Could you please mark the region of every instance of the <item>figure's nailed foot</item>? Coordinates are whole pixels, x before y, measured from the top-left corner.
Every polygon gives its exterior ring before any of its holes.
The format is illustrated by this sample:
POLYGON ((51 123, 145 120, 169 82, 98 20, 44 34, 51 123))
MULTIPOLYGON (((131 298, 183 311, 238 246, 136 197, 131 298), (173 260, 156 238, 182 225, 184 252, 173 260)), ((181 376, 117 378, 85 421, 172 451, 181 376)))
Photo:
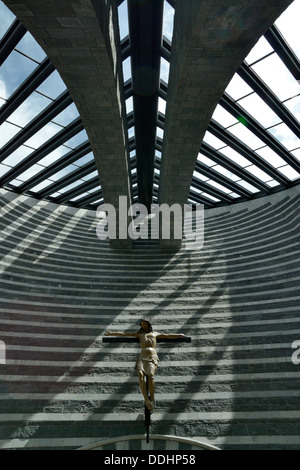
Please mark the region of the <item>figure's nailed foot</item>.
POLYGON ((146 406, 150 412, 152 412, 154 407, 154 404, 149 400, 148 400, 144 403, 146 403, 146 406))

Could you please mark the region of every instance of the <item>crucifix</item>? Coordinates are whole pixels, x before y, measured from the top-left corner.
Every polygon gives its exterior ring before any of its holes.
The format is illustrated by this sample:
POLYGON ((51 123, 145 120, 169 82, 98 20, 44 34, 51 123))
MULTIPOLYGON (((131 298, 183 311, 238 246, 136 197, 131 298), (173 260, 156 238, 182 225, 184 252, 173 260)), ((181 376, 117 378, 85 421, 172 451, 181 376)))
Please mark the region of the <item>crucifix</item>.
POLYGON ((141 350, 135 366, 139 380, 140 388, 144 398, 145 406, 145 423, 147 434, 147 443, 149 443, 149 429, 151 422, 151 414, 154 408, 155 396, 154 398, 155 388, 154 376, 157 369, 159 360, 156 350, 156 343, 164 341, 173 342, 191 342, 191 338, 186 336, 183 334, 163 334, 153 331, 151 323, 147 320, 142 320, 140 323, 140 330, 136 332, 114 332, 106 331, 102 342, 121 342, 125 341, 130 342, 140 342, 141 350), (109 335, 113 338, 108 338, 109 335))

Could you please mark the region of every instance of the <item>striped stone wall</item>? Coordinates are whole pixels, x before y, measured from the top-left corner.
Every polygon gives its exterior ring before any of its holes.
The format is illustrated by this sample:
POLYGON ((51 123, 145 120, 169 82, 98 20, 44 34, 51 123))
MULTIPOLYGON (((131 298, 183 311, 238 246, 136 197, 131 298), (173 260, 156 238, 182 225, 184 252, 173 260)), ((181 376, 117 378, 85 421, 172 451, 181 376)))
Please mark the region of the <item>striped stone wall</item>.
POLYGON ((300 340, 299 293, 300 264, 299 211, 299 186, 288 191, 242 204, 207 211, 205 218, 205 245, 201 251, 186 250, 184 244, 178 253, 162 252, 155 246, 136 243, 132 251, 115 251, 96 237, 97 220, 94 212, 60 206, 0 190, 1 231, 0 340, 6 344, 6 364, 0 364, 0 449, 73 449, 111 438, 144 433, 143 405, 134 368, 139 346, 134 344, 102 344, 104 330, 136 330, 141 317, 151 318, 155 330, 187 333, 192 337, 192 343, 159 344, 160 363, 156 378, 156 406, 152 417, 151 434, 190 438, 225 449, 300 449, 300 366, 292 363, 292 342, 300 340))

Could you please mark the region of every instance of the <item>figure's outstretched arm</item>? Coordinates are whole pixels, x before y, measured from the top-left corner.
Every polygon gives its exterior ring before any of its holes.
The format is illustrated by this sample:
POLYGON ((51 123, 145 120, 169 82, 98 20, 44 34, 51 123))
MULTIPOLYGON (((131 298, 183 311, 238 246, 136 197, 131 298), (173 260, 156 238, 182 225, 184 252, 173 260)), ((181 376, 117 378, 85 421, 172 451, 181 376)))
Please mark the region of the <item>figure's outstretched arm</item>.
POLYGON ((125 337, 137 337, 138 332, 115 332, 107 331, 103 334, 106 336, 110 336, 125 337))
POLYGON ((173 334, 169 333, 171 334, 158 334, 157 337, 159 339, 174 339, 186 337, 186 335, 182 334, 173 334))

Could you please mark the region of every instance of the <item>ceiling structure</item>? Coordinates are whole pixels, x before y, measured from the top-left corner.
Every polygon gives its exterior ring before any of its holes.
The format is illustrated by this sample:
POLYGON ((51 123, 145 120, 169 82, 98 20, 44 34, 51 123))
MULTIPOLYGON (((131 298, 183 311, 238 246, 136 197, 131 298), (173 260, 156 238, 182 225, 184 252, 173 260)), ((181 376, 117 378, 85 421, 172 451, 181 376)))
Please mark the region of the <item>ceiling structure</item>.
MULTIPOLYGON (((200 148, 190 188, 188 202, 192 204, 203 203, 207 207, 231 204, 270 194, 300 183, 300 81, 300 53, 290 27, 286 26, 300 9, 300 2, 296 0, 277 22, 270 28, 241 65, 225 92, 212 118, 200 148)), ((95 209, 104 202, 101 185, 90 142, 76 107, 64 83, 48 58, 19 20, 0 1, 2 23, 0 53, 0 187, 57 203, 90 209, 95 209)), ((118 47, 123 66, 123 98, 125 102, 129 181, 131 185, 132 202, 140 202, 150 209, 151 203, 159 203, 160 172, 162 160, 170 65, 172 58, 172 31, 176 5, 176 0, 157 0, 153 2, 138 2, 134 0, 118 0, 120 40, 118 47)))

